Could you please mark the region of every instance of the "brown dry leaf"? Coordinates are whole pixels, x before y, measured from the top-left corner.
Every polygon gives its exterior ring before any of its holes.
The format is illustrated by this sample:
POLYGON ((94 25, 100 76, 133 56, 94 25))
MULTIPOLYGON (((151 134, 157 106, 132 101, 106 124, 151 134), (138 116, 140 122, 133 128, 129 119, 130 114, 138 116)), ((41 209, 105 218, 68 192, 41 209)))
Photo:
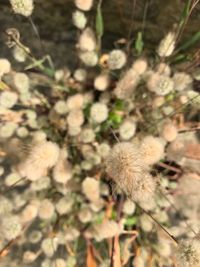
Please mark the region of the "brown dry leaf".
POLYGON ((94 255, 94 250, 92 244, 89 243, 87 246, 87 261, 86 266, 89 267, 97 267, 97 265, 94 255))

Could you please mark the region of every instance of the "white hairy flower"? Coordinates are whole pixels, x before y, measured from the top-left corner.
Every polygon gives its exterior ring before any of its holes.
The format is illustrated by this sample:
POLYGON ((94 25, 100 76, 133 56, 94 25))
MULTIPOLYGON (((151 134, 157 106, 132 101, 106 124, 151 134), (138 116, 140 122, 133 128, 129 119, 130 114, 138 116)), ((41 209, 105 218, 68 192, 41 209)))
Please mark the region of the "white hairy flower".
POLYGON ((95 232, 95 236, 94 236, 97 241, 102 241, 104 239, 111 238, 122 233, 123 229, 123 227, 119 224, 116 222, 112 220, 108 220, 110 221, 103 222, 103 223, 94 227, 95 232))
POLYGON ((112 51, 111 51, 108 58, 108 65, 109 69, 113 70, 120 69, 126 64, 127 60, 126 54, 121 50, 117 49, 112 51))
POLYGON ((34 7, 34 5, 33 0, 10 0, 11 5, 14 12, 14 13, 22 15, 26 17, 28 17, 32 14, 34 7))
POLYGON ((164 150, 165 144, 162 139, 151 136, 146 136, 142 141, 140 148, 140 150, 144 164, 150 165, 154 164, 160 160, 164 157, 164 150))
POLYGON ((92 29, 88 27, 88 28, 85 29, 80 36, 78 44, 79 44, 79 46, 80 50, 85 51, 91 51, 95 50, 96 45, 96 41, 94 33, 92 29))
MULTIPOLYGON (((16 45, 16 47, 15 45, 12 51, 13 56, 15 59, 17 61, 21 63, 21 62, 25 62, 25 61, 27 58, 27 53, 20 47, 16 45)), ((26 50, 29 51, 29 48, 26 47, 26 50)))
POLYGON ((44 253, 47 257, 52 257, 55 253, 57 249, 58 245, 57 240, 56 238, 47 238, 43 239, 43 240, 41 244, 41 248, 44 253))
POLYGON ((90 116, 92 120, 93 121, 97 123, 101 123, 105 121, 108 117, 108 109, 107 105, 103 104, 104 103, 100 103, 96 102, 98 103, 94 103, 91 108, 90 112, 90 116))
POLYGON ((146 60, 144 59, 138 59, 133 63, 132 68, 139 74, 137 75, 141 75, 144 74, 147 69, 148 65, 146 60))
POLYGON ((93 2, 93 0, 75 0, 75 3, 76 7, 84 11, 88 11, 92 8, 93 2))
POLYGON ((77 69, 74 73, 74 78, 78 81, 80 82, 84 82, 86 80, 87 76, 87 71, 85 69, 79 68, 81 69, 77 69))
POLYGON ((136 126, 135 122, 128 120, 125 121, 120 125, 119 130, 119 134, 121 139, 125 141, 130 140, 134 135, 136 130, 136 126))
POLYGON ((160 57, 166 57, 170 56, 173 52, 175 48, 176 36, 174 32, 169 32, 161 41, 158 47, 157 52, 160 57))
POLYGON ((183 72, 178 72, 176 73, 175 73, 173 77, 174 85, 174 89, 177 91, 182 91, 187 89, 191 89, 192 88, 192 84, 193 80, 191 76, 190 75, 183 72))
POLYGON ((60 100, 58 100, 55 104, 54 108, 57 113, 61 115, 63 115, 67 113, 68 111, 68 109, 66 101, 60 100))
POLYGON ((94 86, 96 90, 101 91, 105 91, 108 87, 110 83, 110 76, 109 78, 108 74, 104 74, 104 73, 99 75, 95 78, 94 82, 94 86))
POLYGON ((68 115, 67 120, 67 124, 68 122, 69 127, 77 127, 81 126, 84 122, 84 116, 83 111, 79 109, 74 109, 76 110, 71 110, 68 115))
POLYGON ((97 202, 99 200, 100 196, 100 188, 99 181, 96 180, 96 179, 89 177, 87 177, 87 179, 86 177, 82 183, 82 188, 83 192, 87 198, 88 199, 92 202, 97 202))
POLYGON ((11 69, 11 65, 9 61, 7 59, 1 58, 0 59, 0 78, 5 74, 9 73, 11 69))
POLYGON ((153 73, 150 77, 147 83, 147 86, 149 90, 154 92, 158 95, 160 96, 164 96, 170 93, 174 88, 174 81, 169 77, 164 75, 160 75, 157 73, 153 73))
POLYGON ((82 94, 75 94, 75 95, 68 97, 67 101, 66 104, 67 102, 67 107, 69 111, 74 110, 82 109, 84 104, 84 98, 82 94))
POLYGON ((10 109, 11 108, 16 104, 18 99, 18 95, 14 92, 7 91, 3 91, 0 95, 0 106, 6 108, 10 109))
POLYGON ((79 56, 81 60, 85 65, 89 67, 93 67, 97 65, 98 61, 98 56, 96 52, 94 51, 83 51, 85 52, 81 52, 79 55, 79 56))
POLYGON ((87 19, 84 13, 78 10, 76 10, 73 14, 73 24, 79 29, 84 29, 86 25, 87 21, 87 19))
POLYGON ((61 150, 60 153, 58 160, 53 170, 53 178, 56 182, 60 183, 65 184, 72 178, 72 167, 70 163, 68 162, 67 157, 67 156, 64 150, 61 150))
POLYGON ((46 199, 43 199, 40 204, 39 208, 38 213, 39 218, 43 220, 48 220, 52 218, 54 214, 55 210, 55 208, 53 204, 50 200, 46 199))
POLYGON ((176 258, 177 258, 178 267, 199 267, 200 265, 200 241, 199 234, 192 239, 188 239, 184 241, 182 241, 178 247, 177 252, 176 258))
POLYGON ((29 89, 30 85, 29 78, 25 73, 19 73, 21 72, 17 73, 14 76, 14 83, 17 89, 20 93, 26 93, 29 89))
POLYGON ((62 198, 56 203, 56 208, 57 212, 61 215, 69 213, 71 211, 73 203, 74 202, 72 197, 67 196, 62 198))
POLYGON ((4 238, 10 241, 11 240, 15 238, 20 235, 20 234, 22 230, 22 225, 21 225, 19 217, 14 215, 15 216, 11 216, 3 217, 2 218, 0 222, 0 231, 4 238))

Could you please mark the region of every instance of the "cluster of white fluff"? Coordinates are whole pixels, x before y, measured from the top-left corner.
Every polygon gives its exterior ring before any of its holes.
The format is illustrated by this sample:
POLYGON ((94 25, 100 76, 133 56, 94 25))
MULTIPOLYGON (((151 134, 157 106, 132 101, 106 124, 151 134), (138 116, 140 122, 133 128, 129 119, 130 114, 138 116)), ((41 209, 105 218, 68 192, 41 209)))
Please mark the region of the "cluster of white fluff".
POLYGON ((106 171, 110 178, 114 180, 121 190, 132 200, 138 202, 147 200, 153 196, 155 191, 156 185, 155 181, 152 176, 148 173, 146 164, 143 162, 143 158, 141 153, 139 149, 131 143, 125 142, 116 144, 110 152, 107 158, 106 163, 106 171))
POLYGON ((178 266, 183 267, 196 267, 200 266, 200 240, 199 235, 196 235, 194 238, 185 240, 181 242, 177 249, 177 254, 176 254, 178 266))
POLYGON ((14 13, 22 15, 26 17, 29 17, 32 13, 34 8, 34 4, 33 0, 10 0, 11 5, 14 12, 14 13))
POLYGON ((48 170, 54 166, 58 160, 59 156, 59 147, 54 143, 49 141, 44 140, 37 142, 33 142, 33 143, 29 150, 27 157, 22 159, 22 160, 17 166, 17 170, 22 177, 26 177, 29 180, 34 181, 38 179, 47 174, 48 170))

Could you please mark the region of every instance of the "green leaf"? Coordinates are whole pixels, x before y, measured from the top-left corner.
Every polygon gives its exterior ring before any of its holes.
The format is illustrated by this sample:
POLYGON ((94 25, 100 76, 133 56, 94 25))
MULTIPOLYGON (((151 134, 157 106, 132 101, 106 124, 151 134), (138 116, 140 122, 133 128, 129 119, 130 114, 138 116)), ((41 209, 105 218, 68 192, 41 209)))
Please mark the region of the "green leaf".
POLYGON ((184 51, 195 44, 196 42, 200 40, 200 31, 197 32, 191 37, 179 48, 178 47, 178 52, 183 51, 184 51))
POLYGON ((126 219, 125 224, 125 225, 129 226, 136 225, 137 221, 137 217, 130 217, 126 219))
POLYGON ((179 27, 183 27, 182 26, 189 15, 191 3, 191 0, 188 0, 185 4, 185 5, 180 18, 179 27))
POLYGON ((138 32, 137 37, 135 43, 135 48, 138 54, 141 54, 143 50, 144 45, 143 40, 142 32, 138 32))
POLYGON ((97 7, 96 22, 96 32, 98 37, 101 38, 103 36, 104 30, 104 25, 102 13, 101 7, 101 3, 99 3, 97 7))

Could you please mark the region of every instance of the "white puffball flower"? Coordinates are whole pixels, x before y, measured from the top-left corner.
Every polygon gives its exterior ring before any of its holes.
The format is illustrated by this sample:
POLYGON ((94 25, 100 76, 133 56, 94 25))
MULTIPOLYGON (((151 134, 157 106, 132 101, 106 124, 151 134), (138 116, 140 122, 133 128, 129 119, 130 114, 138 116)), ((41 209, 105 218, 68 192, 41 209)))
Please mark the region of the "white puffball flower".
POLYGON ((173 77, 174 85, 174 89, 177 91, 182 91, 187 89, 191 89, 192 88, 192 84, 193 80, 191 76, 190 75, 183 72, 178 72, 176 73, 175 73, 173 77))
POLYGON ((180 243, 177 249, 176 255, 178 266, 179 267, 199 267, 200 265, 200 242, 199 233, 198 235, 191 239, 188 239, 180 243))
POLYGON ((169 122, 169 123, 164 124, 161 131, 161 135, 167 142, 171 142, 175 140, 178 134, 178 130, 177 130, 176 126, 169 122))
POLYGON ((86 177, 82 183, 82 189, 84 194, 87 198, 88 199, 92 202, 97 202, 99 200, 100 196, 100 188, 99 181, 96 180, 96 179, 89 177, 87 177, 87 179, 86 177))
POLYGON ((40 204, 39 208, 38 213, 39 218, 43 220, 48 220, 52 218, 54 214, 55 210, 55 208, 51 201, 47 199, 43 199, 40 204))
POLYGON ((110 151, 110 149, 111 149, 109 144, 105 143, 102 143, 98 145, 97 148, 97 154, 103 158, 106 158, 108 155, 110 151))
POLYGON ((76 7, 84 11, 88 11, 92 8, 93 2, 93 0, 75 0, 75 3, 76 7))
POLYGON ((58 259, 55 259, 52 263, 51 267, 67 267, 68 265, 67 266, 66 260, 65 260, 61 258, 56 258, 58 259))
POLYGON ((0 231, 4 238, 10 241, 10 240, 14 239, 18 236, 19 236, 22 230, 22 226, 20 222, 20 220, 18 216, 15 215, 13 216, 2 217, 1 221, 0 222, 0 231))
POLYGON ((151 165, 156 163, 163 158, 164 158, 164 149, 165 145, 164 141, 160 138, 155 137, 151 136, 147 136, 142 140, 140 148, 140 152, 142 155, 142 159, 144 163, 144 164, 151 165))
POLYGON ((72 96, 68 97, 67 102, 66 100, 67 107, 69 111, 82 109, 84 104, 84 99, 83 95, 78 93, 79 94, 76 94, 72 96))
POLYGON ((97 225, 94 227, 95 233, 94 238, 95 236, 96 241, 102 241, 104 239, 111 238, 117 235, 120 235, 123 230, 122 226, 116 222, 112 220, 108 220, 110 221, 103 222, 102 224, 97 225))
POLYGON ((84 82, 86 80, 87 76, 87 71, 85 69, 79 68, 81 69, 77 69, 74 73, 74 78, 77 80, 75 81, 84 82))
POLYGON ((174 81, 170 77, 162 75, 160 75, 157 73, 153 73, 150 77, 147 83, 147 86, 149 90, 154 92, 158 95, 160 96, 164 96, 170 93, 174 88, 174 81))
POLYGON ((166 57, 170 56, 173 52, 175 48, 176 36, 174 32, 169 32, 161 41, 158 47, 157 52, 160 57, 166 57))
POLYGON ((20 93, 24 93, 28 92, 30 86, 29 77, 24 73, 16 73, 14 76, 14 83, 17 89, 20 93))
POLYGON ((5 74, 9 73, 11 70, 11 66, 10 62, 6 59, 4 58, 0 58, 0 78, 5 74))
POLYGON ((68 135, 71 136, 76 136, 80 134, 81 130, 82 130, 80 126, 73 127, 69 126, 68 131, 68 135))
POLYGON ((129 140, 134 136, 136 129, 136 123, 132 121, 128 120, 125 121, 120 125, 119 130, 119 134, 121 139, 125 141, 129 140))
POLYGON ((120 69, 126 64, 127 60, 126 54, 121 50, 117 49, 116 49, 112 51, 111 51, 108 58, 108 65, 109 69, 113 70, 120 69))
POLYGON ((56 203, 56 209, 59 214, 62 215, 69 213, 71 211, 73 203, 74 202, 72 197, 67 196, 62 198, 56 203))
POLYGON ((55 143, 48 141, 42 141, 37 143, 33 143, 28 155, 26 156, 28 157, 18 164, 17 169, 19 173, 22 177, 26 177, 28 180, 35 181, 40 178, 46 175, 48 170, 53 167, 56 163, 58 159, 60 150, 56 143, 55 143))
POLYGON ((136 204, 132 201, 128 199, 124 202, 123 208, 123 212, 128 215, 132 215, 135 211, 136 207, 136 204))
POLYGON ((94 86, 96 90, 100 91, 104 91, 109 87, 110 83, 110 78, 108 74, 103 73, 99 75, 95 78, 94 82, 94 86))
POLYGON ((120 99, 130 99, 130 98, 132 95, 140 80, 140 77, 136 71, 132 68, 129 69, 129 70, 125 72, 125 73, 119 81, 118 81, 114 90, 115 95, 120 99))
POLYGON ((38 230, 34 230, 29 234, 28 239, 28 241, 33 244, 35 244, 39 243, 42 238, 42 232, 38 230))
POLYGON ((79 29, 84 29, 87 23, 87 19, 84 13, 78 10, 76 10, 73 14, 72 19, 73 17, 73 24, 79 29))
POLYGON ((30 186, 31 190, 36 191, 41 191, 49 188, 51 184, 51 180, 50 177, 46 176, 42 177, 39 179, 33 182, 32 182, 30 186))
POLYGON ((157 249, 156 249, 160 256, 161 254, 161 256, 166 258, 170 257, 170 256, 172 252, 171 246, 169 242, 166 242, 166 240, 160 240, 160 242, 158 244, 157 249))
POLYGON ((92 221, 93 215, 90 209, 88 208, 83 208, 83 210, 82 208, 78 214, 78 217, 81 222, 83 223, 87 223, 92 221))
POLYGON ((60 153, 58 160, 53 170, 53 179, 57 182, 62 184, 66 184, 72 177, 72 167, 70 163, 68 162, 67 158, 67 154, 65 150, 61 150, 60 153))
POLYGON ((75 228, 71 226, 72 227, 67 228, 65 231, 65 240, 68 241, 74 241, 80 236, 80 232, 75 228))
POLYGON ((82 110, 78 109, 76 110, 71 110, 68 115, 67 120, 68 126, 71 127, 77 127, 81 126, 84 122, 84 115, 82 110))
POLYGON ((57 240, 56 238, 47 238, 43 239, 43 240, 41 244, 41 248, 44 254, 48 257, 52 257, 55 253, 57 249, 58 245, 57 240))
POLYGON ((6 215, 10 213, 13 209, 13 205, 11 201, 7 198, 2 196, 0 196, 0 204, 1 202, 0 209, 0 217, 2 218, 6 215))
POLYGON ((54 106, 55 111, 59 114, 62 115, 66 114, 68 111, 68 109, 66 101, 60 100, 56 102, 54 106))
POLYGON ((108 109, 107 105, 106 105, 102 103, 97 103, 99 102, 95 103, 91 106, 90 115, 91 118, 93 122, 97 123, 101 123, 105 121, 108 117, 108 109))
POLYGON ((23 210, 21 216, 21 221, 23 224, 31 221, 37 217, 38 211, 38 207, 37 203, 33 203, 35 202, 28 204, 23 210))
MULTIPOLYGON (((11 186, 20 180, 21 178, 19 174, 15 172, 12 172, 6 176, 5 179, 5 185, 9 187, 11 186)), ((22 182, 16 184, 15 186, 19 186, 23 184, 23 181, 20 181, 22 182)))
MULTIPOLYGON (((16 45, 16 47, 15 45, 12 51, 13 57, 14 57, 16 61, 21 62, 19 63, 25 62, 25 61, 27 57, 27 53, 20 47, 16 45)), ((27 51, 30 49, 26 48, 27 51)))
POLYGON ((151 218, 146 214, 142 214, 140 217, 139 222, 140 220, 140 226, 144 232, 151 232, 153 228, 153 222, 151 218))
POLYGON ((96 52, 94 51, 87 51, 79 53, 79 57, 84 64, 89 67, 93 67, 97 65, 98 61, 98 56, 96 52))
POLYGON ((141 75, 144 74, 147 69, 148 65, 146 60, 144 59, 138 59, 133 63, 132 68, 139 74, 137 75, 141 75))
POLYGON ((38 254, 34 252, 30 251, 25 251, 23 254, 23 262, 27 264, 29 264, 35 261, 38 256, 38 254))
POLYGON ((21 138, 26 138, 29 134, 29 132, 27 128, 22 126, 23 127, 19 127, 16 131, 17 136, 21 138))
POLYGON ((14 13, 22 15, 26 17, 28 17, 32 14, 34 7, 34 5, 33 0, 10 0, 10 3, 14 12, 14 13))
POLYGON ((86 128, 82 130, 80 136, 81 141, 84 143, 92 143, 95 139, 95 135, 94 130, 93 130, 89 128, 86 128))
POLYGON ((10 109, 11 108, 16 104, 18 99, 18 95, 14 92, 7 91, 3 91, 0 95, 0 106, 6 108, 10 109))
POLYGON ((18 126, 18 125, 12 122, 8 122, 6 123, 0 127, 0 137, 3 138, 7 138, 11 137, 14 133, 18 126))
POLYGON ((88 28, 85 29, 80 36, 78 44, 79 45, 79 49, 82 51, 94 51, 96 47, 96 39, 94 33, 92 29, 88 27, 88 28))

